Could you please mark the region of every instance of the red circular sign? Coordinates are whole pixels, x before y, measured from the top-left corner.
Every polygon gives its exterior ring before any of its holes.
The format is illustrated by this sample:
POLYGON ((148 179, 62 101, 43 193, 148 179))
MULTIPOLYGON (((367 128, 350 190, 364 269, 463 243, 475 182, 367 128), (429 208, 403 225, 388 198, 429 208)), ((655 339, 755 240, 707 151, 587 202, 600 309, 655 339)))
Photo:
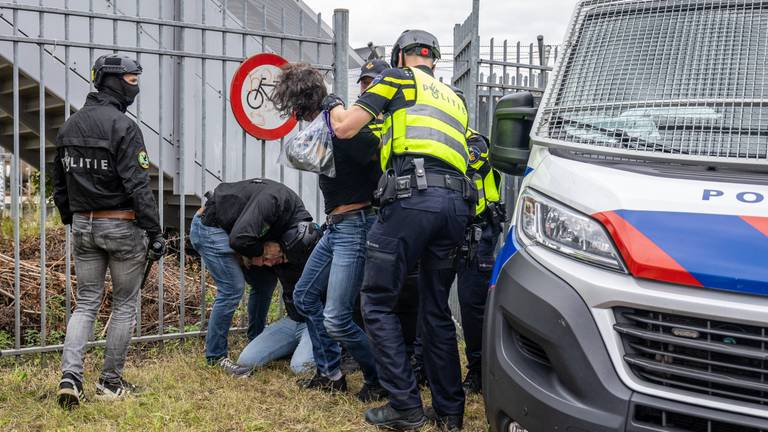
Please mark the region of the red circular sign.
POLYGON ((274 140, 284 137, 294 128, 297 122, 295 116, 285 117, 276 110, 271 100, 271 95, 281 70, 281 66, 288 63, 284 58, 272 53, 261 53, 248 58, 240 65, 233 78, 230 90, 230 99, 231 107, 237 121, 246 132, 257 138, 265 140, 274 140))

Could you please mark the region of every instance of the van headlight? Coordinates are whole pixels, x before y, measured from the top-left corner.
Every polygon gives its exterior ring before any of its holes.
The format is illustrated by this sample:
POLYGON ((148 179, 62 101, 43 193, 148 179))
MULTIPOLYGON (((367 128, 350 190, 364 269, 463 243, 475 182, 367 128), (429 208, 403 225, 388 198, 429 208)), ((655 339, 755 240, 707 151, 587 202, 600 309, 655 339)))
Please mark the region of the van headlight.
POLYGON ((518 236, 526 246, 533 244, 538 244, 578 260, 609 269, 626 273, 626 269, 612 240, 602 225, 594 219, 530 189, 526 189, 520 196, 517 221, 518 236))

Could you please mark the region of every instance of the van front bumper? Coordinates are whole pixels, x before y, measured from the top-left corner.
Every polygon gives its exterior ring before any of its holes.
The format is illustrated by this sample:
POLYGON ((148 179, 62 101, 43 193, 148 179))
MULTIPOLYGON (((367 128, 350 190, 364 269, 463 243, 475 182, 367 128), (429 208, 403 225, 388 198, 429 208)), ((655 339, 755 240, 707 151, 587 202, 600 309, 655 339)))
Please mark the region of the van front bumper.
POLYGON ((767 419, 702 407, 638 393, 626 386, 618 376, 594 319, 586 303, 571 286, 535 261, 524 251, 518 251, 504 266, 487 302, 483 349, 483 384, 487 417, 492 430, 506 432, 514 420, 531 432, 556 431, 580 432, 623 431, 668 431, 707 430, 706 425, 715 422, 746 431, 768 429, 767 419))

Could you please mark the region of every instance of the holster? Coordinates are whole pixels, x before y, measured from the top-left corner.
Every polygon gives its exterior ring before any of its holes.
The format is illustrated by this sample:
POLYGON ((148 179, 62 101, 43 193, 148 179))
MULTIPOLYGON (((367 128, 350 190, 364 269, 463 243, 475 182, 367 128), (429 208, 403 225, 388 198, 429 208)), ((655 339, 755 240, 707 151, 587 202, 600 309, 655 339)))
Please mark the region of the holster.
MULTIPOLYGON (((476 257, 479 245, 482 238, 482 226, 479 224, 472 224, 466 227, 464 242, 460 248, 458 258, 464 260, 464 263, 467 268, 476 257)), ((458 270, 460 259, 456 260, 458 270)))
POLYGON ((396 188, 396 175, 393 169, 388 169, 380 177, 377 188, 374 192, 374 204, 382 207, 392 203, 397 199, 396 188))

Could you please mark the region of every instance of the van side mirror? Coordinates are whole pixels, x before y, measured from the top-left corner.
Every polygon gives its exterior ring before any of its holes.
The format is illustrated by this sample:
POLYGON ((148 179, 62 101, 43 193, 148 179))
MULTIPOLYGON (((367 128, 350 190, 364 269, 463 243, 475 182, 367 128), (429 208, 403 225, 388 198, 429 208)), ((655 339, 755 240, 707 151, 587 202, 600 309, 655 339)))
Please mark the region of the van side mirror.
POLYGON ((534 107, 534 99, 531 92, 519 92, 506 95, 498 101, 494 115, 491 138, 490 160, 493 167, 509 175, 518 176, 523 175, 530 155, 529 135, 538 109, 534 107))

